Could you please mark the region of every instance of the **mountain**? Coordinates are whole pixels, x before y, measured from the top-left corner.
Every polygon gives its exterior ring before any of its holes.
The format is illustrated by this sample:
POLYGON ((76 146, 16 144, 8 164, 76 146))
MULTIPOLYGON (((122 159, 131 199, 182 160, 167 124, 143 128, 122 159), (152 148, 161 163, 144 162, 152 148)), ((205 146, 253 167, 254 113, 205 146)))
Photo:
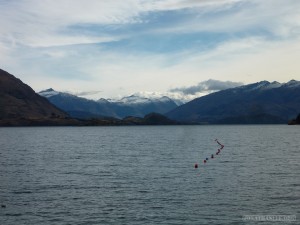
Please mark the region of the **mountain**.
POLYGON ((262 124, 285 123, 292 118, 295 118, 300 110, 300 82, 298 81, 292 80, 287 83, 282 84, 275 82, 262 81, 257 83, 246 85, 217 92, 195 99, 165 114, 167 116, 172 119, 184 122, 188 122, 206 124, 262 124))
MULTIPOLYGON (((33 89, 12 75, 0 69, 0 126, 55 126, 59 125, 86 126, 100 126, 104 125, 108 126, 115 125, 168 125, 179 124, 175 121, 173 121, 158 113, 151 113, 146 115, 142 118, 138 117, 128 117, 123 120, 111 117, 104 117, 96 119, 83 120, 73 119, 66 113, 62 111, 48 101, 47 98, 57 101, 62 105, 65 105, 73 109, 72 113, 80 113, 87 114, 90 112, 85 112, 80 108, 76 108, 78 102, 83 107, 87 107, 97 113, 99 109, 108 114, 112 114, 111 104, 108 100, 103 100, 97 103, 96 101, 89 100, 65 93, 60 93, 50 89, 44 91, 40 93, 43 97, 33 91, 33 89), (105 104, 110 106, 105 109, 105 104)), ((141 104, 141 102, 138 103, 130 101, 118 103, 130 105, 135 104, 141 104)), ((99 114, 93 114, 92 111, 89 116, 94 117, 99 114)))
POLYGON ((165 96, 160 98, 147 98, 135 95, 128 96, 118 100, 104 99, 102 98, 97 101, 90 100, 66 93, 56 91, 52 89, 49 89, 39 92, 40 95, 46 97, 48 100, 59 108, 65 111, 74 117, 86 119, 91 118, 99 118, 108 117, 123 118, 129 116, 142 117, 152 112, 159 113, 163 114, 177 107, 177 104, 171 99, 165 96))
POLYGON ((119 117, 112 108, 109 102, 97 102, 66 93, 56 91, 52 89, 48 89, 37 93, 40 95, 47 98, 50 102, 59 108, 63 110, 72 116, 72 117, 85 119, 92 118, 115 117, 119 117))
POLYGON ((69 118, 68 114, 62 111, 55 106, 51 104, 48 100, 35 93, 30 87, 12 75, 5 71, 0 69, 0 125, 30 125, 28 124, 37 125, 48 124, 48 125, 65 123, 72 122, 69 118))
POLYGON ((129 116, 141 117, 145 116, 145 115, 153 112, 163 114, 177 107, 177 104, 171 99, 165 96, 158 98, 147 98, 140 96, 134 95, 130 95, 132 96, 123 97, 122 99, 118 100, 110 100, 111 105, 112 103, 112 107, 121 119, 122 118, 129 116))

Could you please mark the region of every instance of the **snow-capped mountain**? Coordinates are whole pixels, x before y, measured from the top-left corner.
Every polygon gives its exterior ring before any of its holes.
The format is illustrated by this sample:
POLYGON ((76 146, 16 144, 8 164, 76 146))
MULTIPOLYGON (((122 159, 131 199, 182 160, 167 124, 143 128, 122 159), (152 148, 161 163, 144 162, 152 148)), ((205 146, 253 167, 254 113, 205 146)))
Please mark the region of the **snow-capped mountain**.
POLYGON ((292 80, 286 83, 280 83, 276 81, 272 82, 267 81, 263 81, 251 84, 241 86, 233 89, 242 89, 246 91, 261 90, 265 90, 277 88, 284 87, 288 87, 292 88, 299 87, 300 85, 300 81, 292 80))
POLYGON ((103 98, 100 98, 100 99, 96 101, 101 104, 106 104, 110 102, 109 100, 103 98))
POLYGON ((148 98, 138 95, 133 95, 121 98, 120 100, 106 99, 102 98, 96 101, 83 98, 77 96, 62 92, 57 92, 51 88, 46 90, 39 92, 40 95, 47 98, 49 101, 61 109, 69 113, 71 116, 80 118, 101 117, 110 117, 123 118, 129 116, 137 116, 142 117, 149 113, 153 112, 162 114, 167 112, 177 107, 177 104, 171 99, 165 96, 161 97, 148 98))
MULTIPOLYGON (((181 103, 177 103, 172 99, 166 96, 158 97, 151 97, 153 98, 145 97, 140 95, 132 94, 134 95, 127 96, 117 100, 109 99, 106 100, 112 103, 114 103, 127 105, 131 105, 146 104, 155 103, 159 102, 162 103, 173 102, 177 105, 181 103)), ((98 101, 100 101, 99 99, 98 101)))
POLYGON ((58 92, 54 90, 51 88, 44 90, 38 93, 40 95, 44 97, 49 98, 53 96, 57 95, 61 92, 58 92))
POLYGON ((239 123, 243 124, 248 123, 285 123, 289 120, 296 117, 300 111, 300 82, 298 81, 292 80, 286 83, 283 83, 263 81, 238 87, 228 89, 210 94, 193 100, 181 106, 166 114, 170 118, 179 121, 203 123, 239 123))
POLYGON ((182 105, 182 102, 177 102, 166 96, 152 95, 145 95, 138 93, 118 99, 106 99, 102 98, 97 101, 87 99, 66 93, 56 91, 52 89, 48 89, 39 93, 41 95, 45 97, 52 103, 72 116, 79 118, 106 117, 110 117, 123 118, 129 116, 133 116, 142 117, 149 113, 154 112, 166 115, 172 119, 189 122, 212 123, 269 123, 277 122, 284 123, 287 119, 295 117, 300 111, 300 82, 295 80, 284 83, 263 81, 228 89, 210 94, 193 100, 187 103, 182 105))
POLYGON ((96 101, 83 98, 68 93, 60 92, 54 90, 52 88, 45 90, 38 93, 42 96, 47 98, 50 102, 59 108, 66 112, 73 117, 80 118, 90 118, 113 117, 117 117, 117 115, 111 107, 107 104, 96 102, 96 101))
POLYGON ((287 87, 292 88, 296 88, 300 87, 300 81, 292 80, 291 80, 288 82, 281 85, 287 87))
POLYGON ((124 97, 119 100, 118 100, 114 103, 118 103, 127 105, 138 104, 146 104, 152 101, 148 98, 135 95, 131 95, 129 96, 124 97))

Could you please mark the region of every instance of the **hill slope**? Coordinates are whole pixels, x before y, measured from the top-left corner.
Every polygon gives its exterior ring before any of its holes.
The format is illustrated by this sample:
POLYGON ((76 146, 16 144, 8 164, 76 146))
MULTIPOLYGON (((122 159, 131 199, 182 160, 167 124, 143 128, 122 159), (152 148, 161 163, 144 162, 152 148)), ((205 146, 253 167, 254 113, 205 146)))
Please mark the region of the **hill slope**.
POLYGON ((35 93, 30 87, 12 75, 5 71, 0 69, 0 125, 19 125, 33 123, 58 123, 68 117, 68 115, 50 103, 44 98, 35 93))
POLYGON ((300 110, 300 81, 291 80, 290 82, 283 84, 276 82, 271 83, 267 81, 264 81, 235 88, 225 90, 214 93, 198 98, 179 107, 166 114, 169 118, 185 122, 190 122, 214 124, 216 123, 233 124, 251 124, 260 123, 258 124, 286 123, 290 118, 295 118, 300 110))

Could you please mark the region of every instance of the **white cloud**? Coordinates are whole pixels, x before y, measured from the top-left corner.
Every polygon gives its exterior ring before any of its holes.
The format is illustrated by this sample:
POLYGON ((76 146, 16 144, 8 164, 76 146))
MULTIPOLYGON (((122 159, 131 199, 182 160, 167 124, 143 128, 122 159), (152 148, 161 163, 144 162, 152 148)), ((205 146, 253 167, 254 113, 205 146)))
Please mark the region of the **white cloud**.
POLYGON ((243 0, 166 0, 162 1, 158 0, 153 0, 155 1, 150 1, 146 2, 144 6, 149 10, 151 11, 153 10, 162 11, 177 10, 190 8, 201 7, 205 7, 209 6, 220 7, 230 4, 242 1, 245 1, 243 0))
POLYGON ((264 32, 266 33, 261 35, 272 35, 281 38, 292 38, 300 35, 300 1, 290 0, 253 0, 249 1, 243 0, 222 1, 224 0, 206 1, 189 0, 183 1, 169 0, 171 1, 162 1, 157 3, 157 10, 178 10, 186 8, 189 9, 194 16, 188 19, 180 21, 179 23, 170 24, 166 27, 157 27, 154 31, 158 33, 172 33, 177 34, 202 32, 223 33, 232 35, 234 37, 238 33, 241 35, 248 36, 254 33, 264 32))
POLYGON ((239 82, 250 83, 264 80, 286 82, 291 79, 300 79, 300 66, 297 61, 300 57, 300 39, 296 39, 284 41, 271 42, 262 39, 253 42, 247 47, 244 47, 248 45, 242 42, 252 42, 246 39, 244 40, 240 40, 236 43, 232 41, 228 43, 224 43, 213 50, 209 50, 208 53, 202 54, 196 54, 189 58, 188 57, 184 63, 175 66, 172 70, 177 72, 179 77, 182 74, 189 74, 189 79, 191 83, 187 84, 183 78, 182 82, 186 86, 190 86, 200 80, 210 79, 211 78, 221 80, 229 80, 239 82))
POLYGON ((213 49, 208 49, 207 52, 197 52, 193 50, 187 51, 183 53, 171 54, 131 53, 99 49, 101 50, 84 49, 74 53, 68 51, 66 56, 59 52, 55 53, 63 58, 56 57, 63 64, 62 68, 58 67, 57 61, 52 62, 46 61, 52 69, 50 73, 58 73, 54 76, 44 74, 43 67, 34 63, 25 68, 20 68, 21 72, 14 74, 20 76, 37 91, 51 87, 60 91, 84 92, 88 92, 92 90, 101 90, 102 92, 89 97, 96 99, 101 97, 108 98, 120 98, 136 92, 152 92, 164 94, 177 99, 184 99, 187 101, 197 97, 202 96, 208 92, 201 92, 189 93, 169 92, 165 91, 185 86, 187 87, 196 86, 199 82, 211 79, 224 81, 229 80, 233 82, 253 83, 262 80, 285 82, 291 79, 295 79, 300 80, 300 64, 296 62, 300 57, 300 49, 299 40, 293 40, 273 42, 259 38, 246 38, 242 40, 238 39, 223 43, 213 49), (61 77, 56 75, 60 74, 68 73, 72 73, 70 78, 61 77), (178 58, 176 64, 168 64, 174 58, 178 58), (66 68, 70 71, 58 71, 66 68), (84 78, 75 76, 84 74, 84 78))
POLYGON ((210 79, 209 80, 203 81, 197 84, 189 87, 184 87, 176 88, 169 90, 172 92, 177 92, 189 95, 194 95, 200 92, 201 93, 208 93, 223 90, 239 86, 240 86, 244 83, 238 82, 226 81, 222 81, 210 79))
POLYGON ((32 0, 21 0, 17 1, 4 1, 0 2, 1 11, 0 18, 0 41, 7 40, 5 42, 14 43, 36 47, 42 47, 66 45, 108 42, 118 40, 124 38, 117 35, 109 36, 99 33, 95 36, 87 33, 76 34, 66 32, 69 27, 80 25, 105 25, 110 26, 116 24, 121 25, 133 23, 148 22, 143 20, 142 16, 148 13, 159 11, 179 10, 188 8, 192 10, 193 16, 189 19, 182 21, 179 25, 175 23, 166 27, 158 27, 152 28, 147 32, 161 32, 165 33, 170 32, 227 32, 246 31, 254 27, 267 29, 272 33, 283 36, 299 35, 300 31, 300 24, 299 20, 300 10, 300 3, 293 0, 281 1, 283 0, 264 0, 266 1, 254 0, 249 1, 241 0, 152 0, 147 1, 137 0, 122 0, 106 1, 90 0, 86 1, 76 0, 63 0, 59 1, 47 0, 42 1, 32 0), (238 3, 246 5, 226 14, 228 8, 236 6, 238 3), (223 13, 214 13, 217 11, 225 12, 223 13), (206 17, 211 12, 212 16, 206 17))
POLYGON ((117 41, 121 38, 115 37, 104 37, 106 36, 101 37, 97 37, 79 36, 81 35, 76 36, 72 36, 64 35, 66 36, 58 35, 52 36, 48 35, 44 37, 30 37, 25 41, 27 42, 22 44, 26 45, 25 44, 31 47, 43 47, 64 46, 69 45, 86 44, 90 44, 101 43, 117 41))
POLYGON ((0 16, 0 41, 4 39, 12 43, 16 43, 31 46, 44 46, 42 47, 52 46, 93 43, 97 42, 114 41, 117 37, 108 37, 100 34, 96 37, 85 34, 86 35, 70 34, 64 30, 70 26, 86 24, 114 24, 135 23, 138 17, 139 10, 139 6, 138 2, 133 0, 121 1, 103 1, 91 0, 87 1, 75 0, 63 0, 59 1, 47 0, 40 1, 32 0, 20 0, 18 1, 0 2, 1 13, 0 16))
POLYGON ((283 82, 290 78, 299 79, 300 67, 298 62, 300 41, 300 1, 292 0, 184 0, 118 0, 110 1, 89 0, 85 1, 79 0, 12 0, 10 1, 0 1, 0 61, 4 69, 11 68, 10 72, 14 73, 36 89, 44 89, 50 87, 61 90, 71 89, 79 91, 102 90, 103 97, 121 96, 140 91, 147 91, 162 93, 169 89, 185 86, 192 86, 209 79, 253 82, 264 79, 283 82), (139 37, 140 32, 144 35, 153 34, 174 36, 178 33, 183 34, 200 32, 218 34, 226 34, 229 38, 221 41, 209 48, 200 51, 196 48, 185 48, 175 53, 157 53, 126 49, 111 49, 93 45, 97 43, 114 42, 125 38, 129 39, 133 36, 139 37), (170 22, 164 25, 158 21, 157 26, 147 26, 147 14, 156 13, 162 14, 175 10, 179 16, 184 12, 184 19, 180 19, 175 23, 170 22), (81 29, 82 32, 71 32, 73 27, 84 25, 110 27, 117 25, 123 28, 124 33, 120 34, 116 32, 110 35, 104 33, 81 29), (144 23, 140 30, 128 31, 126 25, 144 23))

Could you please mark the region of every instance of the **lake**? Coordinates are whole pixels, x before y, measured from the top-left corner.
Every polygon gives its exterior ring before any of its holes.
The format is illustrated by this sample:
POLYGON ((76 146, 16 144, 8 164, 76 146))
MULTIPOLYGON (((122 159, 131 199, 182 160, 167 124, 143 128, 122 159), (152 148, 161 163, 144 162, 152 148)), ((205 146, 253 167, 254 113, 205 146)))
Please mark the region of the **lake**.
POLYGON ((274 125, 257 125, 215 126, 133 126, 111 127, 42 127, 0 128, 0 225, 31 224, 135 224, 139 225, 150 224, 188 224, 299 224, 300 217, 300 126, 274 125), (220 146, 215 141, 216 137, 225 146, 219 155, 215 154, 220 146), (204 165, 203 161, 207 156, 209 160, 204 165), (199 163, 199 168, 194 168, 195 163, 199 163), (214 154, 214 160, 209 157, 214 154))

